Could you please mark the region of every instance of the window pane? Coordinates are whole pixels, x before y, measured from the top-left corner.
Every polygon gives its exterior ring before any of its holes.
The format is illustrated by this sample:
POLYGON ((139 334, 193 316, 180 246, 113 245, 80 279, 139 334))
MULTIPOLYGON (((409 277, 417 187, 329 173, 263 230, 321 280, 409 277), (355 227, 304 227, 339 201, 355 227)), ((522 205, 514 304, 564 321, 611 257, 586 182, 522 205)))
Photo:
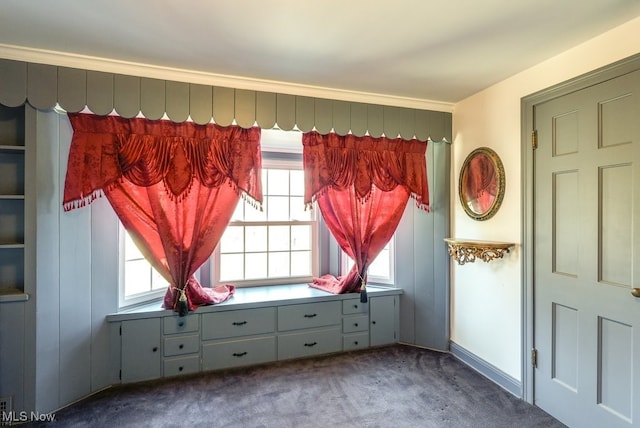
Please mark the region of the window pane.
POLYGON ((246 263, 245 266, 245 279, 249 280, 252 279, 256 279, 267 278, 267 253, 247 253, 245 256, 246 263))
POLYGON ((389 250, 386 246, 385 248, 376 258, 370 265, 368 271, 369 276, 372 276, 384 278, 390 278, 390 259, 389 250))
POLYGON ((230 221, 243 221, 244 219, 244 212, 245 206, 247 206, 241 199, 237 204, 234 213, 231 218, 230 221))
POLYGON ((265 197, 262 205, 263 210, 262 211, 258 208, 252 206, 242 202, 242 205, 245 205, 244 211, 245 221, 249 222, 256 221, 267 221, 267 217, 268 201, 265 197))
POLYGON ((140 259, 144 258, 143 256, 131 238, 129 234, 125 232, 125 261, 132 260, 140 259))
POLYGON ((312 276, 312 266, 311 259, 312 255, 311 251, 297 251, 291 253, 291 276, 312 276))
POLYGON ((289 221, 289 197, 285 196, 268 196, 264 199, 267 201, 267 217, 269 221, 289 221))
POLYGON ((244 250, 244 226, 228 226, 225 231, 220 241, 220 250, 222 253, 243 252, 244 250))
POLYGON ((268 172, 267 185, 266 194, 271 195, 289 195, 289 170, 269 169, 268 172))
POLYGON ((244 254, 222 254, 220 257, 220 264, 219 268, 220 274, 220 281, 224 282, 236 280, 244 280, 244 254))
POLYGON ((291 170, 290 173, 291 180, 290 193, 293 196, 304 196, 304 170, 291 170))
POLYGON ((291 227, 291 246, 292 250, 311 250, 311 225, 295 225, 291 227))
POLYGON ((311 209, 305 209, 304 198, 302 197, 291 197, 290 200, 291 220, 308 221, 312 220, 312 215, 313 213, 311 209))
POLYGON ((290 226, 286 225, 282 226, 269 226, 269 251, 288 251, 290 248, 290 226))
POLYGON ((151 287, 150 265, 148 263, 145 259, 140 259, 142 260, 129 261, 125 263, 125 295, 126 297, 150 291, 151 287))
POLYGON ((258 252, 267 250, 267 226, 246 226, 245 229, 245 252, 258 252))
POLYGON ((290 252, 278 252, 274 253, 269 253, 269 278, 288 277, 290 272, 289 265, 290 262, 289 257, 290 252))
POLYGON ((163 289, 167 287, 168 287, 168 283, 154 268, 149 265, 149 269, 151 270, 152 282, 152 290, 156 290, 163 289))

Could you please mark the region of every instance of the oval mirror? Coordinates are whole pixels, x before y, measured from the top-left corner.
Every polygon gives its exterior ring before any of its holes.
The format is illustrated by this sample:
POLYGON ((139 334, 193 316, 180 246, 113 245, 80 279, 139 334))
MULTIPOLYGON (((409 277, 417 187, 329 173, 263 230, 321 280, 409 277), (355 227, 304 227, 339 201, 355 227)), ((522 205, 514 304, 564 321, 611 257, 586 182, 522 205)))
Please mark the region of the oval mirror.
POLYGON ((505 175, 502 163, 496 152, 487 147, 481 147, 471 152, 466 158, 460 171, 459 184, 459 196, 465 212, 471 217, 477 220, 485 220, 491 218, 497 211, 501 205, 505 189, 505 175))

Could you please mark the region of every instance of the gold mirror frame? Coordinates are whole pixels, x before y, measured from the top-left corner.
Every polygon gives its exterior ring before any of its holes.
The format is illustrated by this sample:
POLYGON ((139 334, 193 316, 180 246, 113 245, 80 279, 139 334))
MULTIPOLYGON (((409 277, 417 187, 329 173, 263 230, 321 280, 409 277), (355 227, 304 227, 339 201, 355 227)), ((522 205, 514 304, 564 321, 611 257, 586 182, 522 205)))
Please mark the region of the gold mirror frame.
POLYGON ((496 152, 487 147, 481 147, 472 151, 465 160, 460 171, 458 192, 461 203, 467 215, 476 220, 486 220, 494 216, 498 210, 503 200, 505 189, 505 174, 502 162, 496 152))

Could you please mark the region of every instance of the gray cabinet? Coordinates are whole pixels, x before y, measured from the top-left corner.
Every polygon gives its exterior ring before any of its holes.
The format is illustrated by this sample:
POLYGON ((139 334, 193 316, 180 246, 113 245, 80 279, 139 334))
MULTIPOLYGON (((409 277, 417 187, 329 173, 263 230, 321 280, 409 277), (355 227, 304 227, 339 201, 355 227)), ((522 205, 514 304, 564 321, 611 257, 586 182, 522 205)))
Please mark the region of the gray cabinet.
POLYGON ((394 295, 371 297, 369 302, 370 318, 370 346, 379 346, 398 342, 398 314, 397 305, 398 297, 394 295))
POLYGON ((276 307, 270 307, 263 308, 245 309, 202 314, 202 369, 206 371, 262 363, 276 360, 276 346, 275 327, 276 307))
POLYGON ((121 325, 121 378, 122 382, 133 382, 157 378, 161 377, 161 333, 160 324, 161 318, 146 318, 142 319, 123 321, 121 325))
POLYGON ((180 317, 176 315, 162 317, 163 328, 162 343, 162 375, 166 377, 199 372, 200 370, 200 315, 196 314, 191 314, 185 317, 180 317))
POLYGON ((370 343, 369 336, 369 303, 361 303, 359 297, 348 299, 342 301, 342 331, 343 335, 342 340, 342 346, 344 351, 350 351, 360 349, 368 348, 370 343))
MULTIPOLYGON (((121 356, 121 383, 129 382, 271 362, 368 348, 397 342, 399 319, 398 297, 400 290, 382 294, 370 293, 369 303, 361 303, 358 295, 334 296, 328 299, 323 294, 322 299, 306 298, 293 302, 288 300, 265 303, 261 302, 203 307, 185 317, 161 311, 155 315, 135 313, 128 319, 126 314, 115 314, 107 318, 112 322, 117 321, 120 327, 119 343, 114 344, 114 349, 119 349, 121 356)), ((300 288, 300 293, 309 293, 306 284, 300 288)), ((239 301, 245 291, 237 290, 239 301)))

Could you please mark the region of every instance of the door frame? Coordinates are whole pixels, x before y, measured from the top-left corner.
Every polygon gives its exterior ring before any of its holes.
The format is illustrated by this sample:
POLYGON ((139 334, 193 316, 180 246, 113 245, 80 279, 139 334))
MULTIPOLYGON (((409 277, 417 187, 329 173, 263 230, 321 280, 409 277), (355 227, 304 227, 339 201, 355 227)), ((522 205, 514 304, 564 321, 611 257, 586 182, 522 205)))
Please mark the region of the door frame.
POLYGON ((542 103, 582 89, 586 88, 640 69, 640 53, 586 73, 566 81, 521 98, 521 170, 522 196, 521 207, 523 228, 521 238, 523 255, 522 272, 522 294, 521 308, 523 316, 522 329, 522 399, 532 404, 535 398, 534 369, 531 362, 532 352, 535 346, 534 327, 534 238, 534 159, 532 145, 532 136, 535 129, 534 115, 536 106, 542 103))

